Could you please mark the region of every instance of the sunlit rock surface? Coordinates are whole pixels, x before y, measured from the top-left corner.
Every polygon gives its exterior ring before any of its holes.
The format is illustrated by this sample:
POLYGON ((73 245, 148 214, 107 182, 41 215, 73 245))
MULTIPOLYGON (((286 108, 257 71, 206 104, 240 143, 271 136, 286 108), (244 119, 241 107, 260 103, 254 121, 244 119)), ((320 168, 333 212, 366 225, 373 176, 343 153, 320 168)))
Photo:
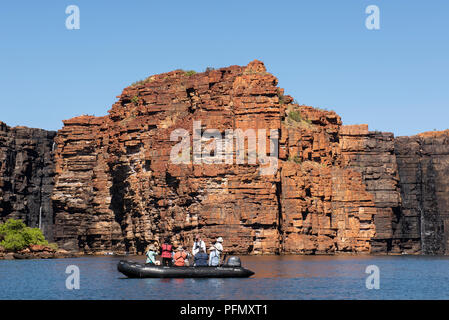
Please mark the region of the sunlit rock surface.
POLYGON ((0 133, 0 219, 22 218, 28 225, 37 226, 40 220, 46 234, 64 249, 87 252, 142 252, 148 243, 168 237, 177 244, 191 245, 195 233, 200 232, 208 245, 218 236, 223 236, 225 249, 235 253, 262 254, 287 253, 313 254, 356 253, 446 253, 448 228, 447 216, 449 159, 448 132, 425 133, 417 136, 394 138, 393 134, 369 131, 367 125, 343 126, 340 117, 334 112, 301 105, 277 86, 278 80, 268 72, 262 62, 256 60, 245 66, 234 66, 198 73, 179 70, 153 76, 125 88, 107 115, 102 117, 82 116, 63 121, 65 126, 56 133, 37 129, 11 128, 2 123, 0 133), (265 154, 269 155, 271 132, 278 132, 279 140, 274 147, 280 157, 273 174, 260 174, 267 164, 251 163, 251 150, 242 155, 245 164, 237 164, 236 144, 222 152, 230 162, 214 163, 196 162, 202 151, 196 149, 193 137, 200 135, 203 149, 215 140, 202 136, 209 129, 215 129, 224 138, 232 128, 231 140, 235 138, 236 130, 265 130, 265 154), (189 142, 186 163, 177 163, 170 158, 174 146, 181 142, 180 137, 170 138, 175 129, 184 129, 189 142))

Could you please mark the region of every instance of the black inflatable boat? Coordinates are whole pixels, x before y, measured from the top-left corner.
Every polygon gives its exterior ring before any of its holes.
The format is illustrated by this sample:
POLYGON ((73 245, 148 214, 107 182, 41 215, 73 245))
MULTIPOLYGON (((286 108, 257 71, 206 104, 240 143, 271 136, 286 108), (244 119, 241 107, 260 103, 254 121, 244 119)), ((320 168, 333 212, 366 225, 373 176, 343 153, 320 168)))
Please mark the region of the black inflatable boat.
POLYGON ((216 267, 171 267, 151 265, 135 262, 122 260, 119 262, 117 267, 118 271, 130 278, 242 278, 251 276, 255 273, 240 266, 240 261, 237 257, 238 263, 229 263, 225 265, 216 267))

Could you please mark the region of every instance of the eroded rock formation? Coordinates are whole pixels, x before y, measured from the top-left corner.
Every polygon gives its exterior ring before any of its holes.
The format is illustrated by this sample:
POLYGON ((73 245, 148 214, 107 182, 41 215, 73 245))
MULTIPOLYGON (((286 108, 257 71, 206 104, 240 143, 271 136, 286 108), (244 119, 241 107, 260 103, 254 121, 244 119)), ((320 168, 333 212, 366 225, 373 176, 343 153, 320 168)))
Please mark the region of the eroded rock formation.
POLYGON ((40 225, 47 239, 53 240, 53 211, 50 199, 54 182, 54 163, 52 150, 54 146, 54 139, 56 132, 24 127, 9 127, 4 123, 0 121, 0 222, 6 221, 8 218, 21 219, 29 226, 36 227, 40 225))
POLYGON ((192 75, 180 70, 151 77, 142 83, 126 88, 106 117, 99 118, 84 116, 66 121, 57 138, 56 166, 57 176, 53 196, 56 226, 55 238, 64 247, 72 249, 78 247, 88 250, 123 250, 140 253, 149 242, 168 236, 179 243, 188 244, 196 232, 201 232, 209 242, 223 234, 231 251, 242 253, 330 253, 342 251, 370 252, 370 239, 375 235, 373 196, 368 193, 359 173, 343 167, 339 142, 340 118, 334 113, 297 105, 277 87, 277 79, 267 72, 262 62, 255 61, 244 67, 234 66, 192 75), (227 129, 249 130, 274 129, 280 133, 279 147, 280 151, 279 169, 273 175, 259 175, 259 164, 236 164, 235 147, 231 155, 234 160, 231 164, 174 164, 170 159, 170 152, 177 141, 171 141, 170 134, 176 129, 182 128, 194 136, 193 121, 201 121, 201 133, 208 129, 216 129, 225 136, 227 129), (297 118, 291 118, 291 112, 296 112, 297 118))
POLYGON ((374 199, 376 210, 374 219, 376 228, 376 234, 372 241, 372 253, 385 252, 401 252, 405 250, 416 252, 416 248, 412 246, 407 248, 403 247, 407 237, 414 239, 414 235, 410 232, 405 235, 401 233, 398 227, 398 220, 401 216, 401 201, 398 169, 395 152, 394 137, 392 133, 374 132, 368 132, 368 125, 355 125, 351 126, 344 126, 341 132, 341 144, 345 166, 361 173, 364 182, 368 192, 374 195, 374 199))
POLYGON ((195 233, 200 232, 208 244, 219 236, 225 237, 225 248, 235 253, 266 254, 279 253, 326 254, 346 252, 361 253, 446 253, 448 229, 447 208, 449 184, 445 179, 449 169, 449 140, 447 132, 428 133, 412 137, 394 138, 393 134, 369 131, 367 125, 343 126, 337 113, 300 105, 277 86, 277 79, 266 70, 262 62, 256 60, 245 66, 233 66, 197 74, 180 70, 152 76, 125 89, 105 117, 82 116, 64 121, 64 126, 57 134, 36 129, 1 127, 0 134, 0 184, 1 218, 17 217, 36 227, 39 206, 47 235, 67 250, 90 252, 142 252, 148 243, 167 237, 180 244, 189 245, 195 233), (262 129, 266 147, 261 158, 278 151, 277 170, 272 174, 261 174, 260 150, 249 150, 247 139, 243 156, 237 151, 238 129, 245 133, 262 129), (214 141, 209 129, 233 142, 222 150, 210 151, 214 141), (183 130, 188 149, 186 154, 172 153, 181 140, 181 135, 172 136, 176 129, 183 130), (202 158, 214 162, 221 153, 226 160, 219 163, 197 162, 202 158), (253 164, 250 160, 255 153, 259 160, 253 164), (270 146, 277 133, 279 142, 270 146), (198 150, 195 137, 203 146, 198 150))
POLYGON ((401 235, 413 235, 415 247, 420 247, 421 252, 425 254, 448 254, 449 248, 448 238, 449 232, 449 182, 447 178, 449 174, 449 130, 440 132, 429 132, 410 137, 398 137, 395 141, 395 151, 398 164, 403 203, 401 216, 399 218, 399 230, 401 235))

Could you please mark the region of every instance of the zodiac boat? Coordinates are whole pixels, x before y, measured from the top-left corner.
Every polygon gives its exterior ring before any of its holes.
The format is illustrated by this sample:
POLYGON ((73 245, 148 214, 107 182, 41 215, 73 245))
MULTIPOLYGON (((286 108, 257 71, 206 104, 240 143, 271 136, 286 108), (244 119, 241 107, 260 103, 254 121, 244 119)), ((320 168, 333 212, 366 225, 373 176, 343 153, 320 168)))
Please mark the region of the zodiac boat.
POLYGON ((255 273, 242 267, 241 266, 240 258, 234 256, 229 258, 225 265, 214 267, 209 266, 203 267, 197 267, 193 266, 185 267, 172 267, 152 265, 137 262, 122 260, 119 262, 117 267, 118 271, 130 278, 244 278, 252 276, 255 273))

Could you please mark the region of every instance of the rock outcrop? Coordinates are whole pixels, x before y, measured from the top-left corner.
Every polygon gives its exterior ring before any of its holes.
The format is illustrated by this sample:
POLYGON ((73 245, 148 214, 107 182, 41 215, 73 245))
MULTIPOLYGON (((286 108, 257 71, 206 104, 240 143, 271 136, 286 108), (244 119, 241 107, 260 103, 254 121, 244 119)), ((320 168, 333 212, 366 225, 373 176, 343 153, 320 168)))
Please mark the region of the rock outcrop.
POLYGON ((394 138, 391 133, 369 132, 366 124, 357 126, 347 126, 341 131, 343 152, 346 166, 361 173, 368 191, 375 196, 376 210, 375 219, 376 235, 372 240, 372 253, 447 254, 449 229, 449 210, 447 205, 449 201, 449 184, 446 178, 449 173, 449 131, 425 133, 410 137, 400 137, 394 138))
POLYGON ((7 252, 4 248, 0 246, 0 260, 26 259, 44 259, 67 258, 72 258, 78 256, 75 254, 62 249, 56 249, 49 246, 37 245, 31 245, 19 251, 13 252, 7 252))
POLYGON ((360 173, 342 167, 342 156, 338 140, 341 121, 335 113, 298 105, 277 86, 277 79, 267 72, 262 62, 254 61, 245 67, 235 66, 193 75, 180 70, 153 76, 142 82, 125 89, 106 117, 99 118, 84 116, 65 121, 57 136, 56 169, 57 174, 53 198, 55 214, 55 239, 63 248, 72 249, 142 252, 148 243, 170 236, 171 240, 183 244, 191 243, 194 233, 201 232, 209 243, 218 236, 225 236, 228 248, 233 252, 258 254, 283 252, 300 253, 370 252, 370 239, 375 235, 373 196, 366 191, 360 173), (263 165, 250 163, 250 151, 245 155, 245 164, 237 164, 236 144, 223 154, 229 155, 230 163, 195 163, 201 153, 204 161, 204 150, 195 150, 194 137, 198 133, 205 146, 210 140, 205 135, 208 129, 214 129, 223 137, 232 129, 231 140, 237 131, 266 129, 265 142, 268 147, 272 138, 270 129, 280 135, 278 169, 274 174, 260 175, 263 165), (170 139, 174 129, 183 129, 188 135, 189 151, 187 163, 176 164, 169 156, 180 138, 170 139), (200 122, 199 127, 194 129, 194 121, 200 122))
POLYGON ((375 209, 375 218, 376 234, 372 241, 372 253, 391 252, 400 253, 405 251, 409 253, 416 253, 420 248, 415 246, 416 234, 410 230, 404 230, 401 225, 403 216, 401 206, 401 188, 399 182, 398 166, 395 151, 395 142, 393 134, 381 132, 370 132, 367 125, 353 125, 351 126, 344 126, 341 131, 341 146, 344 157, 344 163, 345 167, 350 168, 360 173, 366 186, 367 191, 374 195, 375 209))
POLYGON ((367 125, 343 126, 340 117, 334 112, 300 105, 277 86, 278 80, 267 71, 263 63, 256 60, 245 66, 234 66, 198 73, 179 70, 153 76, 125 88, 107 115, 102 117, 82 116, 63 121, 64 127, 57 133, 0 124, 0 219, 21 218, 30 226, 37 226, 40 220, 47 238, 56 241, 60 247, 72 251, 141 253, 149 243, 168 237, 177 244, 189 245, 198 231, 208 244, 221 235, 225 240, 225 246, 230 252, 254 254, 290 253, 311 254, 358 253, 411 253, 442 254, 448 251, 449 221, 448 217, 449 185, 445 178, 449 172, 449 132, 438 132, 395 138, 392 133, 370 132, 367 125))
POLYGON ((294 253, 319 254, 341 252, 370 252, 372 238, 375 234, 374 217, 375 210, 373 196, 367 192, 360 173, 353 170, 344 168, 340 142, 341 119, 334 112, 322 111, 309 107, 292 104, 286 107, 287 116, 283 124, 280 146, 286 154, 280 154, 281 163, 280 167, 282 191, 280 197, 283 221, 282 227, 283 237, 283 252, 294 253))
POLYGON ((449 234, 449 182, 447 178, 449 174, 449 131, 429 132, 410 137, 398 137, 395 141, 395 151, 398 164, 403 203, 402 208, 402 214, 400 218, 399 233, 404 236, 413 235, 415 246, 420 248, 422 254, 449 254, 449 248, 448 238, 449 234))
POLYGON ((54 163, 52 150, 54 146, 54 139, 56 132, 24 127, 9 127, 4 123, 0 121, 0 222, 4 222, 9 218, 22 219, 28 226, 36 227, 40 225, 46 238, 52 241, 53 233, 53 211, 50 198, 52 193, 54 181, 54 163))

